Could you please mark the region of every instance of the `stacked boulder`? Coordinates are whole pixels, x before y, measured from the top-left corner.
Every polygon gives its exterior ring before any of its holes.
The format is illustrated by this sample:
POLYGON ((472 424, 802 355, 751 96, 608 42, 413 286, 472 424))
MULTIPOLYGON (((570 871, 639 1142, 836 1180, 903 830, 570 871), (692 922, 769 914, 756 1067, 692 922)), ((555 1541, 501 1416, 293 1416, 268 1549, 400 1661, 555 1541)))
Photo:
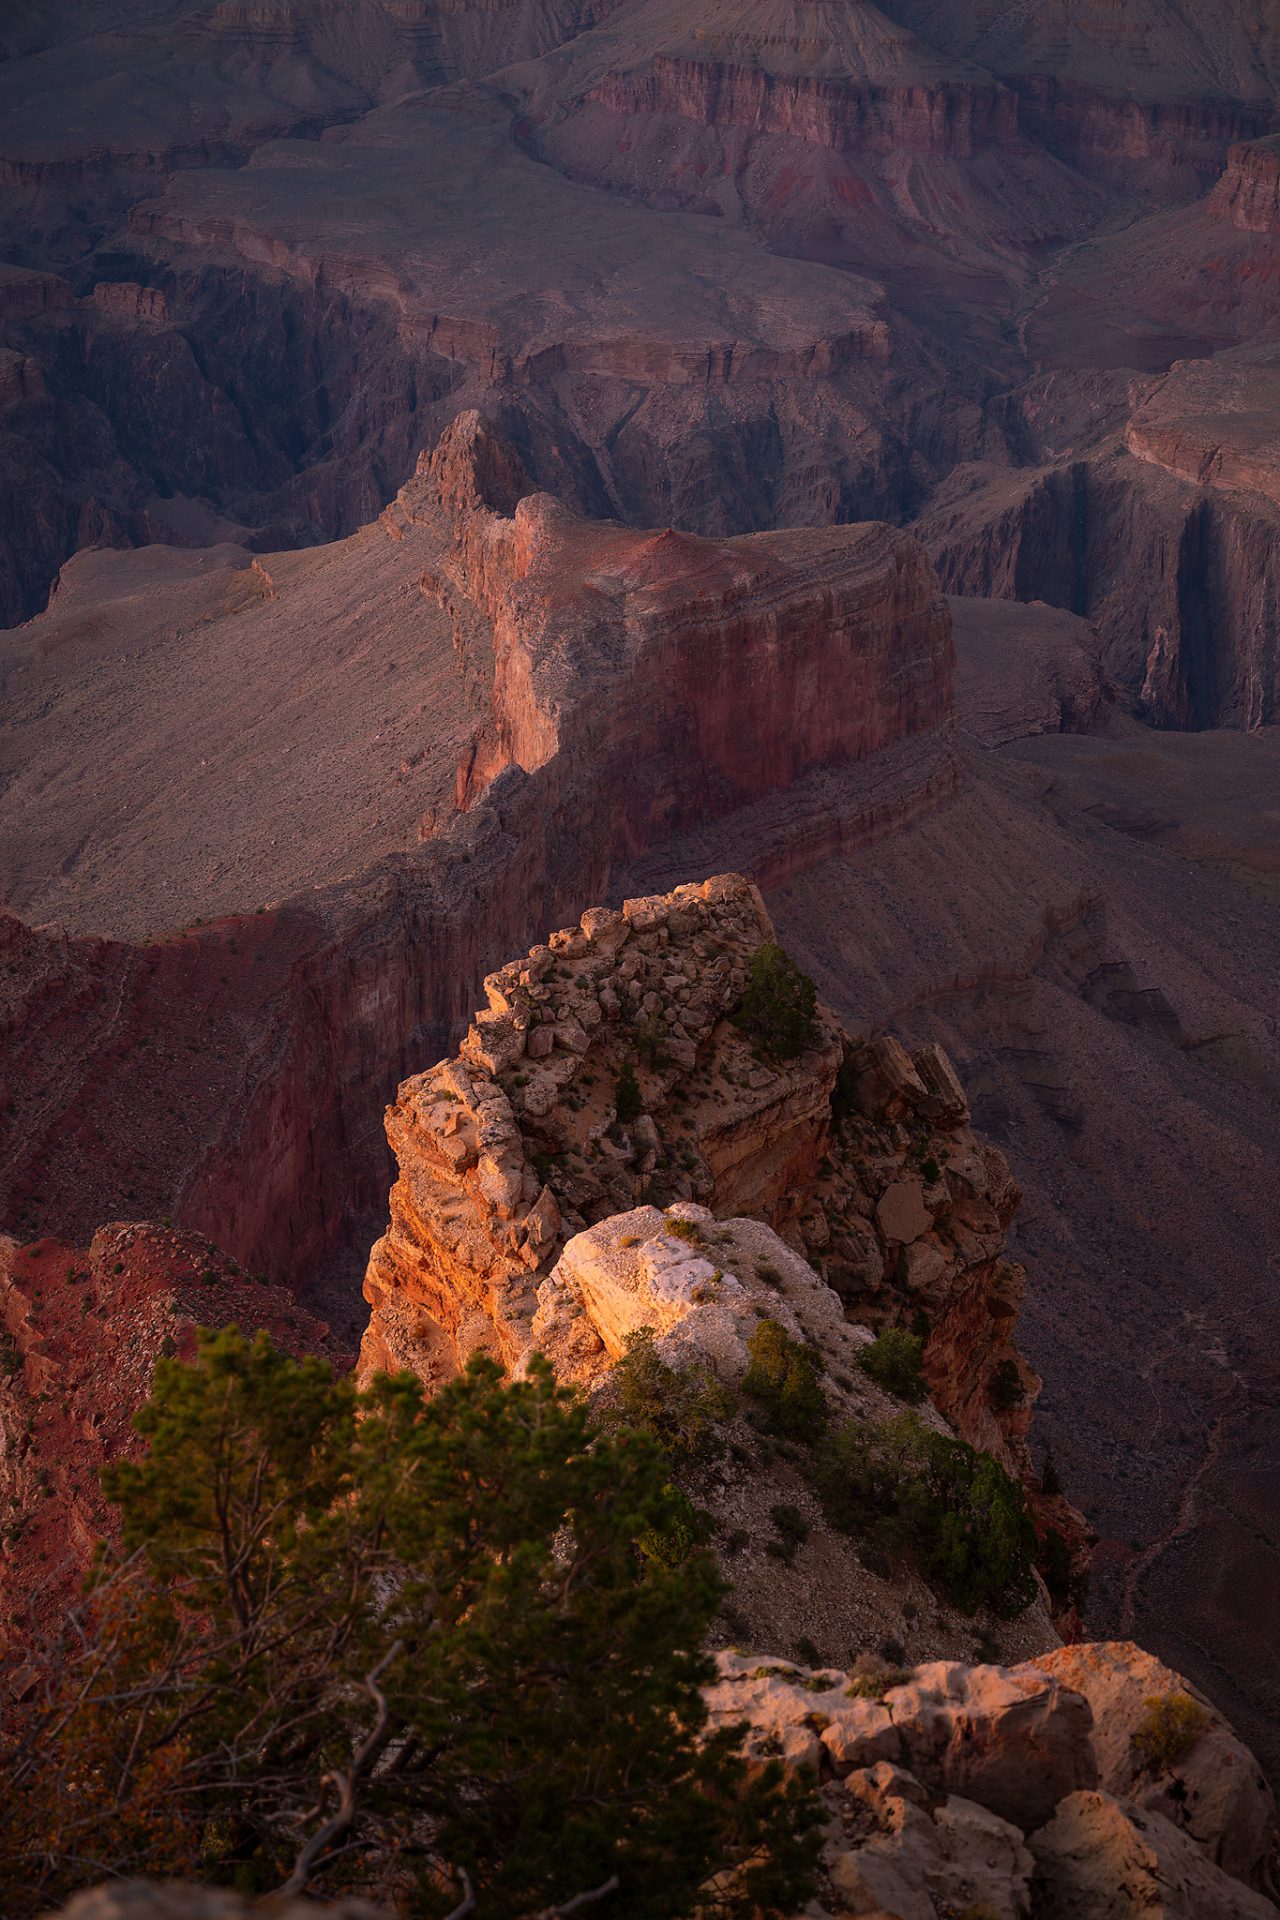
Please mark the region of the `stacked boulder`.
POLYGON ((1219 1714, 1179 1676, 1129 1642, 1063 1648, 1010 1669, 937 1661, 910 1672, 809 1670, 755 1656, 721 1655, 721 1680, 708 1692, 713 1726, 746 1723, 749 1752, 818 1771, 829 1811, 820 1899, 807 1911, 812 1920, 869 1914, 889 1920, 1273 1920, 1278 1910, 1265 1891, 1273 1865, 1276 1805, 1255 1761, 1219 1714))

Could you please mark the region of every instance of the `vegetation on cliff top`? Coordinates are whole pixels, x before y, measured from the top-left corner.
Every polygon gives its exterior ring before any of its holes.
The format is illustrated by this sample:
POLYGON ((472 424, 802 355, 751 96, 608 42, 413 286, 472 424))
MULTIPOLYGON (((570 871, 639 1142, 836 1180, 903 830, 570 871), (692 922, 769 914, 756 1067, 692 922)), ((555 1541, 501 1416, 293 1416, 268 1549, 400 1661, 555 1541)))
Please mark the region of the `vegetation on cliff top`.
POLYGON ((760 1046, 779 1060, 790 1060, 813 1045, 817 1036, 816 987, 776 942, 768 942, 757 949, 750 960, 746 987, 734 1017, 736 1025, 760 1046))
POLYGON ((963 1612, 971 1614, 986 1606, 1002 1619, 1016 1617, 1035 1599, 1037 1541, 1022 1487, 988 1454, 925 1425, 916 1413, 907 1413, 887 1422, 845 1426, 829 1436, 816 1463, 815 1483, 830 1523, 849 1534, 877 1537, 888 1548, 910 1552, 931 1584, 963 1612))
POLYGON ((816 1848, 813 1789, 772 1769, 749 1775, 734 1730, 706 1738, 704 1639, 724 1589, 713 1561, 690 1540, 679 1555, 646 1550, 687 1530, 689 1507, 645 1434, 596 1430, 582 1401, 539 1364, 511 1385, 482 1357, 430 1402, 412 1377, 382 1378, 363 1396, 314 1358, 295 1362, 231 1329, 203 1337, 194 1366, 162 1361, 138 1423, 150 1452, 108 1477, 121 1519, 121 1551, 105 1551, 93 1590, 34 1685, 0 1725, 0 1875, 10 1920, 41 1912, 79 1886, 129 1871, 193 1877, 252 1891, 359 1891, 409 1901, 417 1914, 535 1915, 605 1889, 610 1920, 674 1920, 691 1912, 737 1917, 793 1911, 807 1898, 816 1848))

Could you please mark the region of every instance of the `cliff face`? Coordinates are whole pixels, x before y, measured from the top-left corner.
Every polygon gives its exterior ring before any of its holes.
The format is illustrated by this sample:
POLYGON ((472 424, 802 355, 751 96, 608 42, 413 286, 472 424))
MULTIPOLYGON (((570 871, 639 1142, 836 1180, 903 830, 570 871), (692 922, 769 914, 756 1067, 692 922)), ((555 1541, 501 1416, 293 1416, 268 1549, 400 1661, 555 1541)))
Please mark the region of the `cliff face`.
POLYGON ((924 78, 916 82, 856 84, 823 75, 769 72, 761 66, 705 61, 659 53, 644 73, 612 73, 598 83, 588 98, 610 112, 626 115, 673 114, 705 126, 792 137, 834 152, 888 154, 897 150, 967 159, 990 145, 1015 149, 1020 143, 1017 97, 1002 87, 924 78))
POLYGON ((1239 142, 1231 147, 1223 176, 1212 194, 1211 205, 1215 211, 1245 231, 1273 235, 1280 232, 1280 139, 1239 142))
MULTIPOLYGON (((360 1374, 408 1367, 434 1389, 481 1351, 518 1371, 535 1351, 607 1404, 631 1333, 651 1329, 667 1362, 711 1368, 730 1389, 741 1390, 754 1326, 769 1317, 821 1358, 832 1417, 876 1421, 903 1410, 857 1366, 874 1328, 901 1324, 923 1335, 928 1422, 987 1451, 1031 1482, 1025 1436, 1040 1381, 1019 1355, 1013 1337, 1025 1277, 1003 1246, 1019 1193, 1000 1154, 974 1139, 963 1092, 940 1048, 909 1055, 893 1040, 852 1041, 820 1006, 809 1047, 787 1062, 767 1054, 735 1021, 753 956, 773 935, 754 886, 731 875, 588 914, 485 981, 488 1008, 476 1016, 457 1055, 404 1083, 386 1121, 399 1166, 388 1230, 371 1253, 364 1289, 372 1310, 361 1348, 360 1374)), ((742 1543, 734 1581, 753 1635, 847 1647, 877 1634, 938 1651, 969 1646, 962 1618, 942 1604, 936 1644, 918 1613, 917 1577, 871 1553, 853 1586, 839 1576, 849 1557, 797 1465, 767 1457, 759 1472, 729 1468, 701 1489, 723 1532, 742 1543), (765 1577, 758 1560, 772 1501, 795 1493, 813 1521, 815 1545, 794 1574, 765 1577)), ((1010 1650, 1046 1644, 1053 1636, 1039 1601, 1010 1625, 990 1624, 1010 1650)), ((1060 1533, 1082 1565, 1084 1522, 1061 1500, 1036 1507, 1038 1527, 1060 1533)))
POLYGON ((1258 357, 1223 355, 1203 371, 1184 362, 1131 417, 1116 440, 1090 457, 1054 468, 1004 472, 968 492, 961 479, 932 505, 921 528, 944 583, 954 592, 1043 600, 1091 620, 1103 639, 1103 667, 1151 724, 1178 728, 1255 727, 1270 724, 1280 707, 1280 653, 1277 649, 1277 480, 1268 406, 1275 375, 1264 353, 1258 357))
POLYGON ((893 1040, 853 1041, 822 1011, 811 1048, 790 1063, 768 1059, 733 1022, 753 953, 773 936, 758 895, 746 881, 731 875, 609 911, 598 909, 485 981, 489 1008, 473 1021, 458 1056, 405 1083, 388 1115, 388 1135, 400 1165, 388 1231, 372 1252, 365 1290, 373 1311, 362 1349, 362 1371, 407 1364, 429 1381, 449 1376, 477 1349, 516 1365, 533 1346, 547 1345, 567 1375, 590 1381, 607 1372, 622 1350, 616 1325, 594 1313, 575 1275, 574 1234, 647 1206, 645 1238, 662 1224, 654 1208, 679 1202, 765 1220, 827 1283, 832 1314, 870 1325, 899 1322, 926 1328, 925 1368, 934 1402, 963 1436, 1022 1469, 1025 1435, 1039 1382, 1017 1353, 1013 1336, 1025 1276, 1003 1249, 1019 1195, 1001 1155, 972 1136, 964 1094, 940 1049, 924 1049, 914 1060, 893 1040), (626 1112, 621 1075, 636 1072, 640 1110, 626 1112))
POLYGON ((868 5, 832 6, 813 0, 786 9, 717 7, 693 26, 664 0, 649 0, 582 36, 551 59, 514 71, 528 104, 515 132, 532 151, 573 177, 641 196, 659 208, 684 207, 747 221, 780 250, 884 273, 927 259, 930 276, 949 258, 1003 259, 1011 248, 1081 231, 1092 215, 1092 193, 1023 134, 1018 96, 978 65, 942 55, 868 5))
MULTIPOLYGON (((581 522, 545 495, 521 499, 509 517, 482 505, 461 510, 451 579, 492 624, 495 661, 491 732, 462 778, 464 798, 510 764, 533 774, 557 757, 572 772, 591 763, 616 845, 638 854, 668 833, 788 787, 810 769, 863 758, 900 738, 938 726, 954 700, 950 615, 917 543, 884 527, 762 534, 718 544, 669 531, 643 534, 581 522)), ((432 461, 433 486, 452 498, 451 467, 478 457, 468 449, 481 430, 472 418, 446 436, 432 461)))
POLYGON ((51 1216, 85 1233, 125 1205, 215 1232, 247 1265, 303 1275, 383 1205, 387 1170, 376 1118, 392 1088, 422 1057, 442 1054, 470 1012, 484 971, 607 892, 624 862, 706 815, 750 818, 793 781, 798 801, 769 857, 781 868, 841 828, 842 767, 869 766, 863 833, 889 805, 873 777, 880 758, 920 740, 925 764, 893 790, 899 809, 945 786, 946 751, 929 749, 930 729, 949 711, 953 669, 949 616, 921 550, 905 535, 866 526, 710 543, 580 524, 544 499, 517 500, 527 485, 509 451, 472 416, 459 425, 367 536, 328 556, 323 605, 348 594, 364 618, 386 618, 377 582, 392 590, 406 646, 436 637, 422 594, 446 607, 457 673, 480 719, 458 775, 465 813, 442 811, 411 845, 337 885, 306 887, 274 907, 137 945, 0 925, 8 963, 0 980, 14 1110, 3 1117, 10 1144, 6 1218, 32 1234, 51 1216), (206 1066, 201 1084, 172 1083, 171 1061, 198 1044, 206 1066), (102 1152, 81 1151, 86 1096, 99 1104, 102 1152))

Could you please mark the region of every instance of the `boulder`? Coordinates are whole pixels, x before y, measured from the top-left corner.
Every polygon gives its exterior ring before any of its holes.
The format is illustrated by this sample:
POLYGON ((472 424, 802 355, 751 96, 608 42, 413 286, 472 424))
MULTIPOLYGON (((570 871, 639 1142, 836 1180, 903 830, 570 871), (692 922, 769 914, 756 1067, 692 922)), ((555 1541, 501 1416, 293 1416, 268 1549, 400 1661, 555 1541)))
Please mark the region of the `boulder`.
POLYGON ((1026 1831, 1047 1819, 1060 1798, 1078 1788, 1096 1785, 1097 1765, 1091 1744, 1092 1714, 1085 1698, 1032 1665, 1011 1670, 993 1666, 970 1667, 941 1660, 920 1666, 911 1682, 886 1692, 885 1703, 919 1777, 940 1790, 971 1796, 1026 1831))
POLYGON ((870 1829, 857 1847, 835 1852, 828 1865, 830 1878, 850 1914, 864 1915, 877 1910, 901 1920, 935 1920, 938 1914, 981 1911, 985 1920, 1021 1920, 1031 1912, 1029 1884, 1034 1862, 1017 1829, 978 1804, 954 1795, 938 1802, 911 1773, 883 1762, 852 1775, 844 1785, 851 1799, 854 1830, 860 1812, 869 1816, 870 1829))
POLYGON ((1050 1821, 1028 1841, 1037 1867, 1036 1920, 1276 1920, 1276 1906, 1211 1863, 1192 1840, 1158 1813, 1117 1800, 1105 1792, 1082 1791, 1066 1796, 1050 1821))
POLYGON ((877 1221, 887 1242, 903 1244, 910 1243, 929 1231, 933 1225, 932 1217, 924 1202, 924 1183, 918 1176, 908 1176, 892 1183, 880 1198, 876 1210, 877 1221))
POLYGON ((1220 1714, 1174 1671, 1129 1641, 1058 1648, 1015 1672, 1043 1672, 1089 1701, 1093 1716, 1092 1743, 1098 1770, 1098 1784, 1105 1792, 1161 1814, 1190 1836, 1209 1859, 1229 1874, 1253 1881, 1275 1840, 1276 1803, 1255 1759, 1220 1714), (1161 1766, 1148 1765, 1133 1743, 1152 1700, 1180 1694, 1194 1699, 1204 1716, 1186 1751, 1161 1766))

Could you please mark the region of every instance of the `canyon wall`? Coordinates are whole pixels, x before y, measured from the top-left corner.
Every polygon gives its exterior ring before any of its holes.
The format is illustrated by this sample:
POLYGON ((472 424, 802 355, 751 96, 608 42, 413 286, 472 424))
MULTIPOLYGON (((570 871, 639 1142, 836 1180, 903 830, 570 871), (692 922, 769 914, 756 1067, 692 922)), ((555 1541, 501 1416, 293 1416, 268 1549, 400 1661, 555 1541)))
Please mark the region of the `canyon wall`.
POLYGON ((1015 150, 1020 144, 1017 97, 1004 87, 927 79, 898 85, 791 72, 770 72, 763 67, 711 62, 659 53, 644 72, 610 73, 594 87, 588 98, 613 114, 652 116, 670 114, 722 130, 793 137, 834 152, 943 154, 966 160, 989 145, 1015 150))
POLYGON ((952 592, 1048 602, 1090 620, 1104 639, 1103 666, 1154 726, 1254 728, 1272 723, 1280 710, 1280 581, 1273 463, 1266 451, 1243 445, 1240 420, 1179 422, 1175 414, 1137 414, 1126 432, 1126 444, 1094 460, 1004 475, 967 497, 961 483, 932 504, 919 527, 944 582, 952 592))
MULTIPOLYGON (((376 1117, 394 1085, 426 1057, 440 1056, 471 1010, 482 975, 536 932, 608 894, 614 871, 688 822, 766 804, 777 789, 819 782, 788 828, 801 847, 847 802, 837 776, 929 734, 950 708, 953 666, 949 616, 926 563, 909 537, 872 527, 715 543, 581 526, 543 500, 515 504, 517 466, 474 418, 462 422, 403 492, 392 514, 447 524, 457 536, 453 557, 424 589, 453 609, 461 647, 497 645, 491 711, 459 773, 466 809, 426 842, 338 886, 323 887, 264 911, 135 946, 6 924, 5 1019, 9 1111, 3 1116, 7 1219, 30 1233, 53 1218, 85 1234, 123 1206, 198 1226, 250 1266, 299 1277, 358 1236, 385 1196, 387 1164, 376 1117), (172 1070, 195 1051, 203 1064, 196 1079, 172 1070), (760 692, 792 689, 772 710, 760 692)), ((937 755, 900 779, 896 805, 907 806, 912 783, 939 786, 937 755)))
POLYGON ((1269 139, 1244 142, 1231 147, 1225 170, 1212 195, 1212 205, 1215 211, 1230 219, 1234 225, 1246 231, 1273 235, 1280 231, 1280 140, 1269 139))

